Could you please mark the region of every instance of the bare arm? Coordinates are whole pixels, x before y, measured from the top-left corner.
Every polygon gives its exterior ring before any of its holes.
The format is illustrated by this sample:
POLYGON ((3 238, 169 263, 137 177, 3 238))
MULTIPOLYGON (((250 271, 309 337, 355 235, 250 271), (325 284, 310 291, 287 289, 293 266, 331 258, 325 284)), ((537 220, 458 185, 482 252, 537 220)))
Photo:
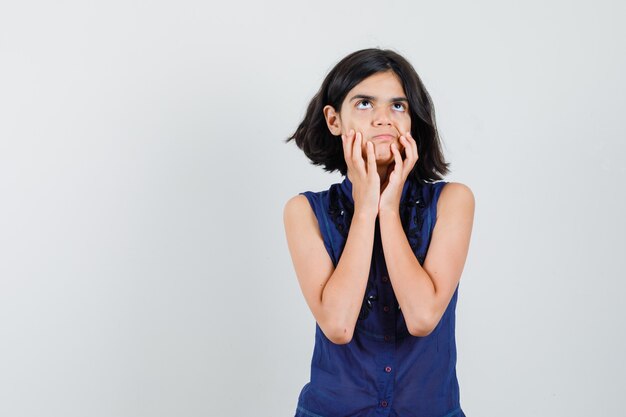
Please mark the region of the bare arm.
POLYGON ((332 261, 324 245, 317 219, 305 195, 299 195, 292 198, 286 203, 283 215, 286 237, 292 260, 300 286, 306 301, 318 324, 328 339, 337 344, 350 343, 362 304, 371 265, 376 215, 355 211, 349 230, 345 246, 336 268, 334 268, 332 261))
POLYGON ((399 215, 394 211, 385 211, 380 214, 381 237, 386 263, 392 285, 406 321, 408 329, 413 336, 425 336, 431 333, 442 317, 459 282, 468 252, 474 213, 474 198, 470 189, 462 183, 450 183, 444 186, 438 202, 437 219, 426 258, 422 267, 412 251, 401 225, 399 215))
POLYGON ((301 288, 307 302, 318 324, 328 339, 338 344, 348 343, 352 338, 362 303, 370 270, 373 248, 375 224, 378 213, 378 202, 380 190, 380 181, 377 173, 374 146, 371 142, 366 143, 367 165, 362 155, 362 134, 351 129, 348 134, 342 134, 342 146, 348 170, 348 177, 352 184, 352 193, 354 204, 354 212, 344 248, 335 268, 323 242, 316 217, 306 197, 301 195, 292 198, 286 203, 284 211, 284 221, 288 244, 301 288))

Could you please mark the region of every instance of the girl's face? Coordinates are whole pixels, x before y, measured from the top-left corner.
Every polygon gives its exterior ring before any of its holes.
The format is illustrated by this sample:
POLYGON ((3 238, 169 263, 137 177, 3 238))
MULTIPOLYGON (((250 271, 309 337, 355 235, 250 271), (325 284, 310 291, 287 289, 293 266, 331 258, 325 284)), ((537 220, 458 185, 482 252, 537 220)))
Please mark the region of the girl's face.
POLYGON ((395 142, 404 157, 403 146, 398 139, 411 129, 411 120, 408 106, 409 104, 400 81, 396 74, 391 71, 377 73, 363 80, 347 93, 338 114, 331 106, 325 106, 324 111, 329 129, 335 135, 348 134, 351 129, 362 134, 363 141, 361 145, 363 158, 367 161, 366 142, 371 141, 374 145, 377 165, 387 165, 395 160, 390 145, 395 142))

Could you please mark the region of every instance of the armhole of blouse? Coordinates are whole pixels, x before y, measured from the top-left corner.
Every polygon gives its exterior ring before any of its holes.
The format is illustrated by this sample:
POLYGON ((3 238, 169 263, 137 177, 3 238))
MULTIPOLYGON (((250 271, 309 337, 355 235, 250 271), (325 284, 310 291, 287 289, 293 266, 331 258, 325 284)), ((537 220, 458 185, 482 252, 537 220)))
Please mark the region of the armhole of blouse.
POLYGON ((318 221, 318 226, 320 229, 320 233, 322 237, 324 245, 329 255, 334 267, 336 267, 337 263, 335 259, 332 242, 330 240, 330 226, 328 222, 328 219, 323 208, 318 206, 319 202, 319 198, 317 194, 309 191, 298 193, 303 195, 307 198, 312 209, 318 221))
POLYGON ((435 182, 435 187, 434 191, 433 198, 435 205, 435 207, 437 203, 441 192, 442 191, 444 186, 449 183, 446 181, 440 181, 436 183, 435 182))
POLYGON ((432 213, 434 213, 433 219, 430 232, 432 236, 437 219, 437 206, 440 194, 444 186, 449 183, 446 181, 440 181, 433 184, 433 195, 431 203, 432 205, 432 213))

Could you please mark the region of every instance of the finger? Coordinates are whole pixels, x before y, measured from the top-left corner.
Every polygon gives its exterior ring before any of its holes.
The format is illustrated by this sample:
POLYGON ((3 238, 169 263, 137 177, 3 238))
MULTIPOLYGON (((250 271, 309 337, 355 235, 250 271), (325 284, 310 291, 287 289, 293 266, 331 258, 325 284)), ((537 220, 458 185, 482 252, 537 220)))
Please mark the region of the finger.
POLYGON ((369 140, 366 144, 367 150, 367 167, 368 173, 377 173, 376 159, 375 154, 374 144, 370 141, 369 140))
POLYGON ((400 136, 400 141, 403 146, 405 150, 405 156, 407 163, 412 164, 416 161, 415 155, 415 150, 412 143, 407 138, 406 136, 400 136))
POLYGON ((415 141, 411 141, 407 135, 403 135, 405 136, 400 136, 400 140, 404 146, 407 160, 414 160, 415 158, 415 150, 417 149, 414 145, 415 141))
POLYGON ((392 143, 391 148, 392 152, 394 156, 395 164, 393 172, 392 170, 392 174, 398 169, 398 173, 402 173, 404 167, 403 166, 402 156, 401 156, 400 152, 395 143, 392 143))
POLYGON ((412 144, 406 137, 402 136, 401 139, 405 147, 406 151, 406 158, 404 162, 403 176, 408 176, 408 172, 412 170, 417 160, 416 153, 416 145, 412 144))
POLYGON ((406 137, 409 141, 410 145, 411 143, 412 152, 416 160, 419 158, 417 144, 410 131, 407 131, 406 133, 406 137))
POLYGON ((352 159, 353 163, 362 175, 367 175, 366 169, 365 162, 363 158, 362 151, 362 136, 361 132, 357 132, 356 137, 352 151, 352 159))
POLYGON ((346 134, 341 134, 344 139, 344 154, 346 158, 351 158, 352 156, 352 148, 354 137, 354 132, 352 129, 346 134))
POLYGON ((353 130, 349 130, 348 134, 342 134, 343 149, 344 153, 344 158, 346 162, 349 171, 354 170, 351 158, 352 158, 352 148, 353 134, 353 130))

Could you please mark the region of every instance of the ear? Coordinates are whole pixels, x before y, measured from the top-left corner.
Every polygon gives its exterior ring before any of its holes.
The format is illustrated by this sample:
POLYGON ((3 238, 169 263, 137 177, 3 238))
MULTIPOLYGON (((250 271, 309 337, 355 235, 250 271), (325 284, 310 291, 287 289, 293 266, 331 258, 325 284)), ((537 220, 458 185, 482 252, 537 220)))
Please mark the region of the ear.
POLYGON ((333 107, 327 104, 323 109, 324 116, 328 127, 331 133, 335 136, 339 136, 341 133, 341 121, 339 113, 337 113, 333 107))

